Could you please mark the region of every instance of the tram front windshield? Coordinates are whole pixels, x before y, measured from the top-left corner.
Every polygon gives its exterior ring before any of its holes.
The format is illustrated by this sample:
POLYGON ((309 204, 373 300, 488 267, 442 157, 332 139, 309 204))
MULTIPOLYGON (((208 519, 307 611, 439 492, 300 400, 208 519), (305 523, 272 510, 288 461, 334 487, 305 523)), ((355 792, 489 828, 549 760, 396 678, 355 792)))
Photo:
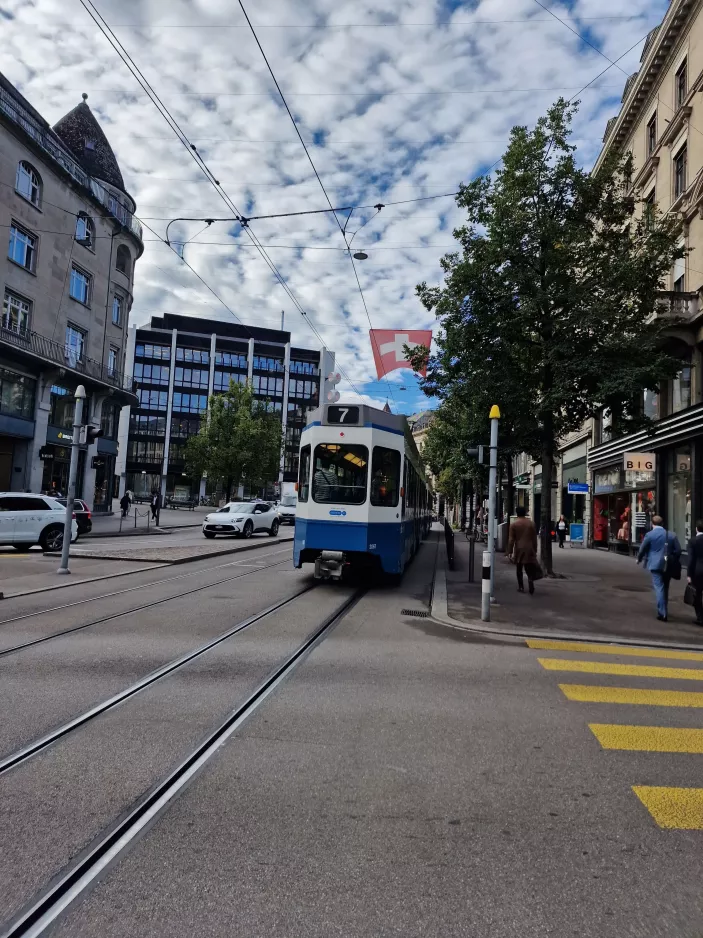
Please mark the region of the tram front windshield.
POLYGON ((363 504, 367 499, 368 448, 360 445, 323 443, 315 446, 313 468, 313 501, 320 503, 349 504, 358 505, 363 504))

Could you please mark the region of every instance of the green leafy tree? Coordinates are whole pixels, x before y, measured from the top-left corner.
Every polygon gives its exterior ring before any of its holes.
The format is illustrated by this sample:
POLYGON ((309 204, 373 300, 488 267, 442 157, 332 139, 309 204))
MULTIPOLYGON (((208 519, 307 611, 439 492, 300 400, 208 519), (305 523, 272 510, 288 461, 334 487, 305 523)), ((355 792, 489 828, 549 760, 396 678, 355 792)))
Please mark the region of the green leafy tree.
POLYGON ((186 468, 195 478, 207 472, 209 479, 223 481, 228 501, 233 488, 245 483, 254 489, 278 478, 282 440, 280 415, 267 409, 266 403, 256 399, 250 386, 237 384, 232 381, 226 393, 210 397, 208 418, 203 420, 199 433, 189 439, 185 448, 186 468))
POLYGON ((467 211, 467 222, 454 233, 460 249, 443 257, 444 283, 440 286, 419 285, 416 292, 427 309, 435 312, 442 324, 436 357, 430 358, 428 349, 414 350, 414 366, 430 359, 426 388, 444 400, 462 401, 479 426, 492 403, 499 404, 503 417, 500 434, 517 450, 527 451, 542 462, 543 493, 541 508, 543 564, 552 573, 551 540, 548 533, 550 486, 558 441, 605 406, 623 423, 641 424, 640 393, 674 375, 680 366, 662 347, 662 323, 653 316, 664 277, 685 250, 677 246, 681 226, 675 217, 640 211, 630 189, 632 158, 613 154, 596 175, 579 169, 568 137, 575 106, 560 99, 533 129, 514 127, 501 167, 493 180, 487 175, 461 187, 456 202, 467 211))

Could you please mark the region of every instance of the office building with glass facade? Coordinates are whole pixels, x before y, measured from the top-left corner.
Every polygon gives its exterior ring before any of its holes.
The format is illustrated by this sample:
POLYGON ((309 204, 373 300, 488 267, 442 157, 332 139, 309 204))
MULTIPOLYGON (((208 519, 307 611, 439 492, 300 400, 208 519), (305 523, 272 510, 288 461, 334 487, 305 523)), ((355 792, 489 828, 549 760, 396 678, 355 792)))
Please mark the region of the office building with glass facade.
MULTIPOLYGON (((281 415, 283 446, 279 476, 270 480, 266 493, 273 495, 276 487, 296 482, 300 434, 309 409, 317 407, 328 391, 326 376, 334 370, 334 353, 326 349, 318 350, 292 347, 289 332, 193 317, 170 314, 153 318, 148 326, 130 328, 127 354, 129 367, 134 376, 137 404, 124 410, 120 420, 118 473, 121 493, 128 489, 140 498, 147 498, 157 488, 165 500, 199 500, 212 493, 213 480, 190 478, 186 470, 184 451, 187 438, 197 433, 207 412, 209 396, 228 390, 231 381, 252 384, 255 396, 281 415)), ((258 493, 242 492, 247 497, 258 493)))

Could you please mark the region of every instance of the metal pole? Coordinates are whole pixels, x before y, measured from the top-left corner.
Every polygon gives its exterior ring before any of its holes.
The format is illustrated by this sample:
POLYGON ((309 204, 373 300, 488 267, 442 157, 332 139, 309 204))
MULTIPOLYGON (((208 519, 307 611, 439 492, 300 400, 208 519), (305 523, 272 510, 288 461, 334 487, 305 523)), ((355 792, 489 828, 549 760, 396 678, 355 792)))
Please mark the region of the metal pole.
POLYGON ((483 557, 482 566, 482 585, 481 608, 481 617, 482 621, 491 621, 491 612, 490 607, 491 601, 490 592, 491 570, 492 570, 491 563, 492 559, 490 551, 484 551, 482 557, 483 557))
POLYGON ((69 574, 69 559, 76 484, 83 409, 86 392, 83 385, 79 385, 75 392, 75 402, 73 433, 71 448, 71 456, 68 487, 61 561, 57 574, 62 575, 69 574))
POLYGON ((491 560, 490 569, 490 600, 495 603, 495 553, 496 529, 496 504, 497 472, 498 440, 498 428, 500 416, 500 410, 496 404, 490 410, 490 421, 491 425, 490 438, 489 503, 488 532, 488 548, 491 560))

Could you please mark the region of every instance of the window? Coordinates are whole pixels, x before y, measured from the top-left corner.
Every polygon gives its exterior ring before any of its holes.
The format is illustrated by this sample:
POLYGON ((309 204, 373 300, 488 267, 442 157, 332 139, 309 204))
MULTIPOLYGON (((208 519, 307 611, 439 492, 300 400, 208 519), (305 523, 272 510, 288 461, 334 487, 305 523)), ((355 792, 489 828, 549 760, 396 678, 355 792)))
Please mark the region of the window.
POLYGON ((128 444, 127 461, 132 462, 162 463, 164 454, 164 443, 153 441, 130 441, 128 444))
POLYGON ((219 365, 223 365, 231 367, 237 367, 243 369, 247 369, 247 359, 246 354, 244 354, 233 352, 218 352, 215 353, 215 363, 219 365))
POLYGON ((101 426, 104 438, 114 440, 117 438, 117 433, 119 418, 120 406, 106 402, 103 403, 101 418, 101 426))
POLYGON ((209 380, 209 372, 204 370, 176 367, 174 379, 175 384, 181 386, 207 389, 209 380))
POLYGON ((309 497, 310 479, 310 472, 311 450, 311 446, 304 446, 300 453, 300 460, 298 482, 298 498, 300 502, 307 502, 309 497))
POLYGON ((113 295, 112 312, 112 323, 115 325, 121 325, 122 321, 123 297, 117 293, 113 295))
POLYGON ((31 303, 10 291, 6 290, 4 296, 2 319, 2 328, 20 335, 24 335, 28 331, 31 309, 31 303))
POLYGON ((74 409, 75 404, 73 394, 71 390, 62 386, 55 385, 51 387, 50 402, 49 423, 54 426, 65 429, 71 429, 73 425, 74 409))
POLYGON ((80 214, 77 219, 76 224, 76 228, 75 239, 85 247, 94 250, 95 244, 95 230, 94 225, 90 217, 84 214, 80 214))
POLYGON ((116 269, 127 276, 129 276, 131 271, 131 256, 128 249, 124 244, 117 247, 116 258, 116 269))
POLYGON ((677 71, 675 77, 675 104, 677 108, 683 105, 687 95, 687 60, 684 60, 677 71))
POLYGON ((247 376, 244 374, 236 372, 225 372, 216 370, 214 374, 214 389, 217 391, 225 391, 229 389, 230 381, 241 384, 245 384, 247 380, 247 376))
POLYGON ((34 168, 27 162, 21 161, 18 166, 16 176, 16 192, 37 207, 40 207, 42 185, 40 177, 34 168))
POLYGON ((687 148, 685 145, 674 158, 674 197, 677 198, 685 192, 686 188, 687 164, 687 148))
POLYGON ((174 417, 171 422, 171 439, 179 439, 184 440, 191 436, 195 435, 199 432, 200 426, 200 419, 196 417, 184 418, 174 417))
POLYGON ((119 351, 117 347, 110 346, 108 356, 108 374, 110 377, 114 377, 118 369, 119 351))
POLYGON ((207 407, 207 396, 203 395, 174 392, 173 399, 173 410, 180 412, 193 413, 197 414, 206 411, 207 407))
POLYGON ((140 382, 165 385, 169 384, 169 376, 170 370, 169 366, 154 365, 135 362, 134 369, 134 378, 140 382))
POLYGON ((153 359, 170 360, 170 347, 148 344, 137 344, 136 346, 135 353, 136 357, 153 358, 153 359))
POLYGON ((643 409, 644 415, 650 419, 655 420, 659 418, 660 414, 660 399, 658 391, 650 389, 646 389, 643 393, 643 409))
POLYGON ((657 117, 655 113, 647 124, 647 155, 651 156, 656 148, 657 140, 657 117))
POLYGON ((393 507, 398 506, 400 482, 400 462, 401 456, 400 451, 381 446, 374 446, 373 451, 370 501, 372 506, 393 507))
POLYGON ((691 366, 688 362, 682 368, 678 375, 672 380, 672 393, 671 408, 673 414, 691 406, 691 366))
POLYGON ((129 432, 130 436, 165 436, 166 420, 165 416, 156 416, 131 413, 130 418, 129 432))
POLYGON ((176 360, 181 361, 190 362, 208 365, 209 363, 209 352, 205 350, 180 347, 176 349, 176 360))
POLYGON ((28 377, 15 373, 4 368, 0 368, 0 414, 28 419, 34 419, 34 413, 36 386, 36 381, 28 377))
POLYGON ((141 389, 138 391, 139 401, 139 408, 149 410, 167 410, 167 391, 158 391, 141 389))
POLYGON ((316 445, 313 466, 313 498, 315 502, 343 504, 363 504, 366 500, 368 460, 368 449, 362 445, 325 443, 316 445))
POLYGON ((294 361, 296 360, 290 362, 290 374, 296 373, 301 374, 317 375, 319 372, 317 364, 305 361, 294 361))
POLYGON ((37 238, 13 223, 10 229, 9 251, 8 255, 9 259, 28 270, 33 271, 35 266, 37 238))
POLYGON ((646 229, 653 229, 656 217, 656 193, 654 188, 651 193, 645 198, 644 203, 643 213, 646 229))
POLYGON ((86 336, 86 333, 80 329, 70 324, 66 326, 65 353, 71 367, 75 367, 76 363, 83 362, 86 336))
MULTIPOLYGON (((686 257, 676 259, 673 266, 672 283, 674 292, 684 292, 685 288, 685 277, 686 257)), ((679 244, 678 247, 683 247, 683 244, 679 244)))
POLYGON ((70 296, 84 305, 88 305, 90 298, 91 276, 73 265, 71 273, 69 292, 70 296))

